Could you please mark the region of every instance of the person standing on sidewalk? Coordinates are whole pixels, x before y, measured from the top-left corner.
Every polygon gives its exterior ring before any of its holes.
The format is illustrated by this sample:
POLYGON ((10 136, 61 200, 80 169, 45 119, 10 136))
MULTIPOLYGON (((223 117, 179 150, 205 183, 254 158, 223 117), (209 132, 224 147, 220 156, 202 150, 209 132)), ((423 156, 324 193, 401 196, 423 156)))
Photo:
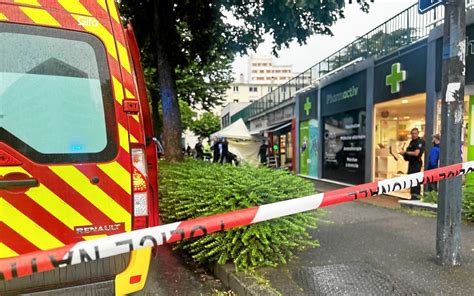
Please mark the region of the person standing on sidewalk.
POLYGON ((198 159, 202 160, 203 158, 203 146, 202 141, 203 140, 199 139, 197 144, 195 145, 196 157, 198 159))
MULTIPOLYGON (((411 131, 411 135, 412 139, 409 144, 406 150, 400 153, 404 158, 405 161, 408 161, 408 174, 411 174, 420 172, 422 167, 422 156, 425 148, 425 144, 424 140, 419 137, 419 132, 418 128, 413 128, 411 131)), ((420 185, 415 187, 411 187, 410 192, 412 200, 418 200, 421 193, 421 189, 420 185)))
POLYGON ((259 151, 257 157, 260 156, 260 163, 264 165, 268 164, 267 163, 268 145, 267 145, 265 140, 264 140, 259 148, 259 151))
POLYGON ((191 156, 192 149, 191 148, 189 144, 188 144, 186 149, 186 153, 188 157, 191 156))
POLYGON ((211 161, 212 161, 211 146, 211 141, 209 140, 203 144, 203 154, 204 160, 211 161))
POLYGON ((226 138, 221 138, 221 145, 220 152, 221 156, 220 161, 221 164, 224 164, 228 162, 229 143, 226 138))
POLYGON ((162 157, 164 153, 164 149, 162 145, 159 140, 155 137, 154 137, 151 139, 155 142, 157 151, 158 160, 160 160, 162 157))
MULTIPOLYGON (((428 170, 437 168, 439 167, 440 147, 440 135, 436 134, 432 136, 432 140, 433 146, 430 151, 429 153, 428 160, 428 164, 427 168, 428 170)), ((435 183, 428 183, 428 191, 437 191, 437 182, 433 182, 435 183)))
POLYGON ((213 163, 217 163, 219 161, 220 157, 220 151, 222 146, 220 140, 216 138, 212 147, 213 155, 213 163))

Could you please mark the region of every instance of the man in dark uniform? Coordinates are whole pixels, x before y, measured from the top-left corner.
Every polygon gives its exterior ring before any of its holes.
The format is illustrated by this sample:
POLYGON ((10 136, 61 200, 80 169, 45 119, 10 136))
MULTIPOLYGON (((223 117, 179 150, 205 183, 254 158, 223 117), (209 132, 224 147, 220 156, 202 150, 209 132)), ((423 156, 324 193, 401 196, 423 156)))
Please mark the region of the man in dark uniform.
POLYGON ((226 138, 221 138, 221 154, 220 163, 223 164, 228 162, 229 143, 226 138))
MULTIPOLYGON (((408 174, 417 173, 421 171, 422 165, 422 156, 425 148, 425 144, 424 140, 419 137, 419 131, 416 127, 411 130, 411 135, 412 139, 407 148, 406 151, 400 153, 409 164, 408 169, 408 174)), ((421 192, 421 186, 411 187, 410 191, 412 200, 419 200, 418 195, 419 196, 421 192)))
POLYGON ((198 143, 195 145, 196 157, 196 158, 202 160, 203 158, 203 146, 202 141, 199 137, 198 143))
POLYGON ((220 157, 220 152, 219 145, 221 144, 220 140, 219 140, 216 138, 212 147, 213 155, 213 162, 216 163, 219 161, 220 157))
POLYGON ((259 151, 257 157, 260 156, 260 163, 264 165, 268 164, 267 163, 268 144, 267 146, 266 141, 264 140, 259 148, 259 151))

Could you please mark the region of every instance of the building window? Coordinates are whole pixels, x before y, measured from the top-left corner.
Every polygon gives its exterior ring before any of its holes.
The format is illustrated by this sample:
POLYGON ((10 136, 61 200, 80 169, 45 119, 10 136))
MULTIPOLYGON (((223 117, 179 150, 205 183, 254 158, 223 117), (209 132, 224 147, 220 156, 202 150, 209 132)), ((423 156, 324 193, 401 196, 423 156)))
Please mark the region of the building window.
POLYGON ((249 92, 257 92, 258 90, 258 88, 256 87, 249 87, 249 92))
POLYGON ((234 99, 233 101, 234 103, 238 103, 240 101, 238 99, 234 99))
POLYGON ((272 87, 268 87, 268 92, 272 92, 273 90, 273 88, 272 87))
POLYGON ((223 128, 229 125, 230 125, 230 118, 229 114, 224 115, 221 119, 221 124, 223 128))
POLYGON ((260 73, 265 73, 265 71, 264 70, 260 70, 260 73))
POLYGON ((239 87, 237 86, 233 86, 233 91, 235 92, 239 92, 239 87))
POLYGON ((264 77, 258 77, 255 79, 260 80, 264 80, 264 77))

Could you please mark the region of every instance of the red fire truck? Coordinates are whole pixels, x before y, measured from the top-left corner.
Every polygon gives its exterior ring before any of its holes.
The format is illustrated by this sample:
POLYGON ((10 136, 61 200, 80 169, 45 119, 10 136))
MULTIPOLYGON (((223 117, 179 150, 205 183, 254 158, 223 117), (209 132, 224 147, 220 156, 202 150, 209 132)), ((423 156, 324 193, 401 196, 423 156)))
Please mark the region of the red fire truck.
MULTIPOLYGON (((150 113, 138 49, 131 26, 124 28, 114 0, 0 0, 0 259, 59 247, 76 242, 157 225, 158 214, 156 146, 152 140, 153 134, 150 113)), ((59 293, 69 294, 77 289, 85 293, 87 289, 114 291, 118 295, 131 293, 142 289, 146 280, 152 250, 146 249, 119 256, 10 280, 0 280, 0 295, 49 290, 59 293)))

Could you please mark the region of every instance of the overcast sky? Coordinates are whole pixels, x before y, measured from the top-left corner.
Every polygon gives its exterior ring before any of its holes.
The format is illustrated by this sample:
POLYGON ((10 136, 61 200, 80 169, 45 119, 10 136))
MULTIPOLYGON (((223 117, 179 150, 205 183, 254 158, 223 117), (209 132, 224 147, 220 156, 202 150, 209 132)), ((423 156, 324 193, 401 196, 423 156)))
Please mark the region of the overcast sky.
MULTIPOLYGON (((397 14, 407 8, 416 3, 416 0, 376 0, 371 5, 370 12, 367 14, 360 11, 359 6, 353 0, 353 4, 346 4, 345 19, 339 20, 332 28, 334 36, 330 37, 317 35, 310 37, 306 45, 301 46, 296 43, 292 43, 289 49, 284 49, 279 52, 279 57, 274 60, 276 64, 293 65, 293 71, 297 73, 302 72, 326 57, 340 49, 354 40, 397 14)), ((248 77, 248 56, 237 57, 233 64, 236 80, 241 72, 247 81, 248 77)), ((257 51, 258 54, 271 54, 272 43, 271 36, 268 36, 263 44, 261 44, 257 51)))

